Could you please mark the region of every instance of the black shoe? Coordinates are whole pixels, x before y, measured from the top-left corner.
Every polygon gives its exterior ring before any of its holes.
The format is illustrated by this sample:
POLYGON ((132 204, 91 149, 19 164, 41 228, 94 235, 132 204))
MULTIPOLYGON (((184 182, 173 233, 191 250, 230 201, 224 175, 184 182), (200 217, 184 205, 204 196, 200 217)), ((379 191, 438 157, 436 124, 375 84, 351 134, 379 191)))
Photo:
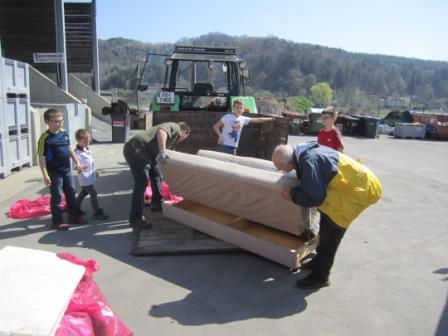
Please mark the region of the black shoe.
POLYGON ((130 224, 131 228, 138 229, 148 229, 152 228, 152 224, 147 222, 142 218, 139 219, 133 222, 130 222, 130 224))
POLYGON ((316 262, 315 258, 312 259, 301 264, 300 268, 304 270, 312 270, 316 262))
POLYGON ((100 209, 94 213, 93 216, 94 219, 105 220, 106 220, 110 217, 104 213, 102 209, 100 209))
POLYGON ((89 222, 80 215, 79 216, 69 217, 68 224, 75 225, 85 225, 89 222))
POLYGON ((302 279, 301 279, 296 282, 296 286, 299 288, 304 289, 317 289, 322 287, 326 287, 330 285, 330 283, 328 279, 321 279, 311 275, 310 275, 302 279))
POLYGON ((162 211, 162 206, 161 204, 157 204, 151 203, 150 208, 151 211, 153 212, 157 212, 162 211))

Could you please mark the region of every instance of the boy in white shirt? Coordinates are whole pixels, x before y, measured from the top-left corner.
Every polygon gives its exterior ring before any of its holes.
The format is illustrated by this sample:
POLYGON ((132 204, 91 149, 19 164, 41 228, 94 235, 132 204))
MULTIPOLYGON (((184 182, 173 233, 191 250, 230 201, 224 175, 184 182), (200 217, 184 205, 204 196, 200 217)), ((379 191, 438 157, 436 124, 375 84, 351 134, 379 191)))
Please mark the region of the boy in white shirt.
POLYGON ((233 105, 233 113, 228 113, 221 118, 213 127, 213 129, 218 136, 218 151, 229 154, 236 155, 239 141, 243 127, 250 123, 262 123, 276 120, 272 117, 251 118, 242 115, 245 108, 244 103, 240 100, 234 100, 233 105))
POLYGON ((80 193, 78 195, 76 200, 79 206, 80 206, 84 198, 88 195, 90 195, 90 199, 93 210, 93 218, 103 220, 105 220, 109 218, 98 205, 97 194, 94 184, 99 172, 94 169, 94 163, 92 155, 89 148, 90 138, 90 133, 84 129, 80 129, 76 131, 75 136, 77 142, 77 146, 75 150, 75 154, 81 167, 81 172, 78 173, 78 178, 81 189, 80 193))

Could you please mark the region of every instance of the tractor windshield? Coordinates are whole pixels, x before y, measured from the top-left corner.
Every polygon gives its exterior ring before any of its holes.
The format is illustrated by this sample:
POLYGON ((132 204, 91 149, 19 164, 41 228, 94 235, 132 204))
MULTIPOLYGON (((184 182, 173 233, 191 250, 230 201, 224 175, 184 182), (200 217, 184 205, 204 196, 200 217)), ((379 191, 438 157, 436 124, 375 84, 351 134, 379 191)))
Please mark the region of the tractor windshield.
POLYGON ((190 61, 182 60, 178 62, 175 84, 175 91, 197 92, 206 91, 210 94, 215 93, 228 94, 227 75, 227 65, 225 62, 207 61, 190 61))
POLYGON ((169 89, 174 91, 180 98, 181 108, 192 110, 202 110, 209 109, 226 110, 228 106, 228 98, 229 93, 228 82, 228 65, 226 61, 203 60, 177 60, 169 68, 168 75, 170 79, 169 89))

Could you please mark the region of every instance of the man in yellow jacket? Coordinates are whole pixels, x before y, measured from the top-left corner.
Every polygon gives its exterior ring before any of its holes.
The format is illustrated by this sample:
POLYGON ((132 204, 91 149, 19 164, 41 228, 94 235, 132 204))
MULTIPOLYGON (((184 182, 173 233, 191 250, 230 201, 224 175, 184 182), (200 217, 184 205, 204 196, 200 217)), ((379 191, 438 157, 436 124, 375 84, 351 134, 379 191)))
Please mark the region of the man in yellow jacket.
POLYGON ((297 187, 290 189, 284 189, 282 193, 285 198, 303 207, 317 207, 321 214, 319 234, 319 244, 316 257, 307 266, 313 270, 306 278, 297 281, 297 287, 309 289, 324 287, 329 285, 329 276, 337 249, 346 230, 355 218, 365 209, 379 200, 382 192, 381 184, 373 172, 360 163, 328 147, 322 146, 315 141, 294 146, 281 145, 276 148, 272 156, 272 160, 277 169, 287 172, 295 170, 300 183, 297 187))

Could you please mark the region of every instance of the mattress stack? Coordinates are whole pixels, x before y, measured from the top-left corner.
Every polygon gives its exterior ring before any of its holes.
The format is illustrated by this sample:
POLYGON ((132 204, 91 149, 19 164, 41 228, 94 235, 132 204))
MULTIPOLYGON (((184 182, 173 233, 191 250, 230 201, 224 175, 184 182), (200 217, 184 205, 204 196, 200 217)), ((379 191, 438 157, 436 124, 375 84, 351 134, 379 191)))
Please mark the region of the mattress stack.
POLYGON ((215 209, 279 230, 298 236, 305 230, 310 227, 310 211, 284 199, 281 194, 282 187, 294 187, 299 183, 294 174, 284 174, 276 170, 271 161, 245 157, 240 157, 209 151, 201 151, 196 155, 188 154, 172 151, 167 151, 169 158, 166 162, 160 165, 165 179, 173 193, 181 196, 190 201, 215 209))

